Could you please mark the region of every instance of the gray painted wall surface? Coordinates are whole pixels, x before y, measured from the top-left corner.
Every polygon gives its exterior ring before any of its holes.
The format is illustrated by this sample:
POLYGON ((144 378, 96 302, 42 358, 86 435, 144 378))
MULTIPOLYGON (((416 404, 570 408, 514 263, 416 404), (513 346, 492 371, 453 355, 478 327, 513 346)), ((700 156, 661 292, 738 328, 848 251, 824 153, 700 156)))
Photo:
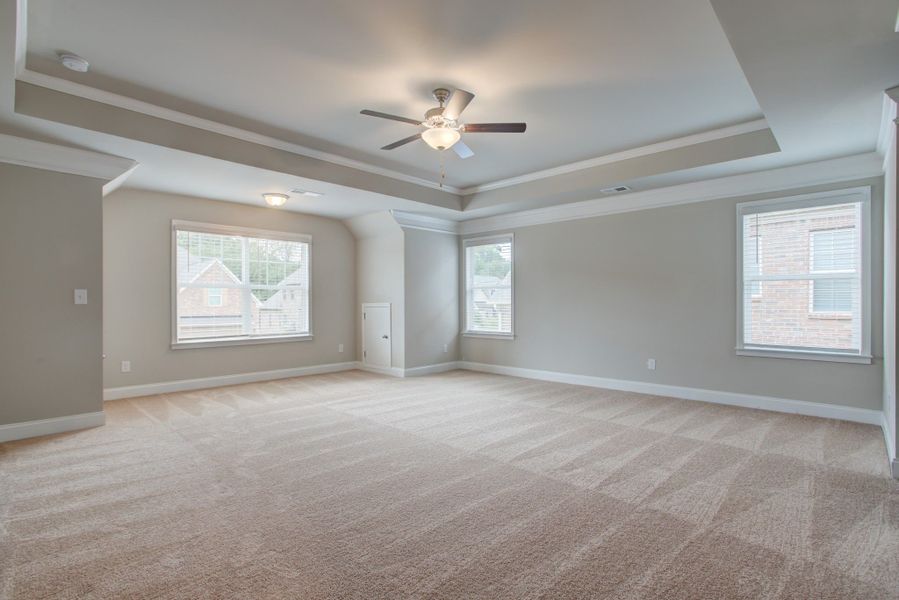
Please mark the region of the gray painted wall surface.
POLYGON ((354 324, 356 241, 343 223, 332 219, 220 201, 158 193, 120 189, 103 200, 104 280, 106 303, 104 309, 104 384, 106 388, 334 363, 354 360, 355 335, 354 324), (309 234, 312 238, 311 307, 312 341, 171 350, 171 223, 173 219, 309 234), (131 360, 132 373, 120 373, 121 360, 131 360), (344 353, 337 352, 341 342, 344 346, 344 353))
POLYGON ((362 330, 361 307, 362 303, 391 303, 391 367, 404 368, 405 364, 405 297, 404 238, 402 229, 395 222, 388 211, 352 218, 349 225, 357 237, 357 297, 355 322, 358 334, 357 359, 362 361, 362 330))
POLYGON ((101 180, 5 164, 0 164, 0 271, 6 279, 0 290, 0 425, 100 411, 102 407, 102 199, 101 180), (73 294, 75 288, 88 289, 88 305, 74 305, 73 294))
POLYGON ((880 410, 882 406, 883 208, 883 182, 880 178, 846 184, 691 204, 515 229, 515 260, 516 338, 512 341, 463 338, 460 358, 468 361, 835 404, 880 410), (735 355, 736 273, 735 203, 863 184, 872 186, 872 350, 876 358, 873 365, 865 365, 773 358, 741 357, 735 355), (649 357, 657 360, 655 372, 645 368, 649 357))
POLYGON ((459 263, 458 240, 457 236, 414 229, 405 229, 405 353, 405 368, 411 368, 458 360, 459 318, 459 263))

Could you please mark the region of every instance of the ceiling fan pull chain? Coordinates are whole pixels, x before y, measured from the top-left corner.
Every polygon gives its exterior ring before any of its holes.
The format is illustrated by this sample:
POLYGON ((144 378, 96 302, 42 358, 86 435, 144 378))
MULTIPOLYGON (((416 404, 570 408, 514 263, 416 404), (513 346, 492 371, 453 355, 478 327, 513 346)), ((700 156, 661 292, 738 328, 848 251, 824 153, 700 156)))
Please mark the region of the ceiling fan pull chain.
POLYGON ((443 152, 439 152, 440 162, 440 176, 439 187, 442 189, 444 185, 445 177, 446 176, 444 163, 443 152))

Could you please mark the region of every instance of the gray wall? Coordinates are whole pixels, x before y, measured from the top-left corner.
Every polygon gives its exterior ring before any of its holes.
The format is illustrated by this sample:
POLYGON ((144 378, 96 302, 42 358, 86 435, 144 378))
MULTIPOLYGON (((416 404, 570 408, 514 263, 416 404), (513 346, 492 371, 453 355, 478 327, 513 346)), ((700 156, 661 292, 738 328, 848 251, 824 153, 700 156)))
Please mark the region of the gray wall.
POLYGON ((411 368, 457 360, 459 328, 459 264, 458 241, 457 236, 414 229, 405 229, 405 366, 411 368))
POLYGON ((391 367, 401 368, 405 367, 405 346, 404 239, 403 232, 387 211, 353 218, 347 223, 357 237, 357 300, 355 312, 357 332, 357 359, 362 361, 362 332, 361 303, 391 303, 391 367))
POLYGON ((5 275, 0 289, 0 424, 5 424, 102 411, 102 203, 102 180, 4 164, 0 164, 0 272, 5 275), (72 302, 75 288, 88 289, 88 305, 76 305, 72 302))
POLYGON ((176 195, 120 189, 103 200, 104 277, 105 303, 103 317, 105 361, 104 366, 104 384, 106 388, 352 361, 356 335, 353 326, 355 291, 355 240, 344 224, 336 220, 285 211, 176 195), (309 234, 312 238, 311 322, 314 338, 309 341, 174 350, 170 348, 171 326, 171 222, 178 219, 309 234), (132 361, 132 373, 120 373, 121 360, 132 361), (345 348, 343 354, 337 351, 341 342, 345 348))
POLYGON ((882 409, 883 189, 882 178, 832 186, 677 206, 515 229, 515 262, 516 336, 513 341, 462 338, 461 360, 569 373, 854 406, 878 410, 882 409), (736 270, 735 203, 745 201, 862 184, 872 185, 872 350, 876 357, 874 365, 864 365, 772 358, 741 357, 735 356, 736 270), (645 369, 649 357, 658 360, 655 372, 645 369))

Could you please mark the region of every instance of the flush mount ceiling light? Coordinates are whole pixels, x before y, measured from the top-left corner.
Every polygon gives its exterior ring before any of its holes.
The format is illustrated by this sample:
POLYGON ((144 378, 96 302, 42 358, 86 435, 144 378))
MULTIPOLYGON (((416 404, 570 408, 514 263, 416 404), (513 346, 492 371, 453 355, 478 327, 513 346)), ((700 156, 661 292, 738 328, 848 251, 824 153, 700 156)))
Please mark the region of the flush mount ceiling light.
POLYGON ((266 203, 270 206, 275 207, 279 207, 284 205, 287 201, 289 197, 288 195, 279 193, 264 193, 262 195, 266 203))
POLYGON ((87 72, 90 66, 89 62, 85 59, 77 55, 70 53, 59 53, 58 58, 59 62, 66 68, 70 70, 82 73, 87 72))

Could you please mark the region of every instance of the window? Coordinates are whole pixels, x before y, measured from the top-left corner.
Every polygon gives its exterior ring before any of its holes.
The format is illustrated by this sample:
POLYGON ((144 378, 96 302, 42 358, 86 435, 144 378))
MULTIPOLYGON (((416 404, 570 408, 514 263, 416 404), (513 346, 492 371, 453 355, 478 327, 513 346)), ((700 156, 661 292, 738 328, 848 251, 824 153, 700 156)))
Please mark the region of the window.
POLYGON ((310 336, 309 303, 309 265, 311 240, 308 236, 223 226, 175 221, 173 225, 173 306, 173 347, 189 347, 293 339, 310 336))
POLYGON ((206 288, 206 305, 209 307, 221 307, 223 302, 222 292, 222 288, 206 288))
POLYGON ((853 299, 853 283, 856 267, 852 250, 855 244, 855 228, 843 228, 829 230, 811 231, 810 238, 811 269, 813 273, 843 274, 846 278, 812 281, 812 288, 810 304, 812 314, 847 314, 851 316, 853 299))
POLYGON ((870 362, 869 289, 869 188, 858 188, 783 199, 746 203, 737 205, 739 250, 737 352, 742 355, 773 356, 870 362))
POLYGON ((489 238, 464 240, 465 281, 466 291, 465 318, 465 334, 509 337, 513 336, 513 236, 508 234, 489 238))

